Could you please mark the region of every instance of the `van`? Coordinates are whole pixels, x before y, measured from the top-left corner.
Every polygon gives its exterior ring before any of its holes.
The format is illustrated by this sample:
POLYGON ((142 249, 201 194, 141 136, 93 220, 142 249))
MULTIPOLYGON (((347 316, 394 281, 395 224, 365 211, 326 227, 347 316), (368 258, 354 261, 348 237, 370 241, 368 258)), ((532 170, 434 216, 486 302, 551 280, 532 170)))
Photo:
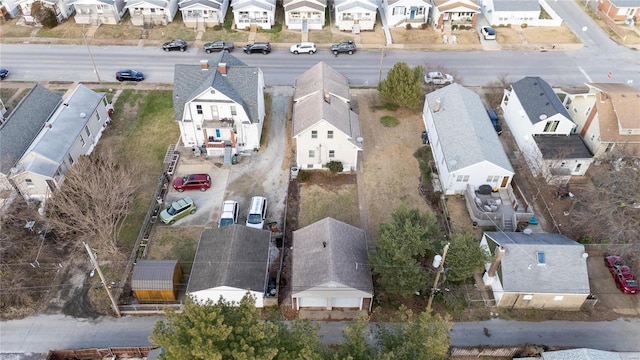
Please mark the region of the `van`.
POLYGON ((266 217, 267 207, 267 198, 259 196, 254 196, 251 200, 249 211, 246 222, 246 226, 254 228, 263 229, 266 217))

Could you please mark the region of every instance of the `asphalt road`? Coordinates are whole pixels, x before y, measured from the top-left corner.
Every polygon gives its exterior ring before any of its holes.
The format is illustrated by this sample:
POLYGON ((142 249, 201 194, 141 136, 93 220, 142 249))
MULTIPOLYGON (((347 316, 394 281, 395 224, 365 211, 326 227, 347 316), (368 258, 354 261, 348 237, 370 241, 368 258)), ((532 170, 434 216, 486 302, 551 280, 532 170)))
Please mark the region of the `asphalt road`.
MULTIPOLYGON (((603 350, 631 352, 640 352, 640 319, 635 318, 604 322, 573 322, 561 321, 523 322, 493 319, 488 321, 455 323, 451 334, 452 346, 514 346, 528 344, 540 344, 574 348, 585 347, 603 350)), ((133 317, 129 316, 118 319, 107 317, 94 320, 73 318, 60 315, 42 315, 24 319, 4 322, 0 323, 0 348, 2 353, 44 353, 52 349, 72 349, 102 347, 149 346, 148 337, 152 331, 155 322, 162 320, 162 316, 133 317)), ((321 322, 321 334, 324 342, 328 344, 340 343, 342 339, 342 330, 347 322, 321 322)))

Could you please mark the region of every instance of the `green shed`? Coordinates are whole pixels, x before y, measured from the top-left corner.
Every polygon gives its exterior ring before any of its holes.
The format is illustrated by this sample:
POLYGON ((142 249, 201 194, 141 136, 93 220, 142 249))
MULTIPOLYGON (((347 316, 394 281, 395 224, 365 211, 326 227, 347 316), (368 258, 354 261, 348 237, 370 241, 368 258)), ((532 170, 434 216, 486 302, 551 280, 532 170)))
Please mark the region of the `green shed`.
POLYGON ((131 285, 135 296, 141 302, 169 302, 176 301, 178 296, 178 290, 182 280, 182 270, 180 265, 177 260, 138 260, 134 267, 132 277, 131 285))

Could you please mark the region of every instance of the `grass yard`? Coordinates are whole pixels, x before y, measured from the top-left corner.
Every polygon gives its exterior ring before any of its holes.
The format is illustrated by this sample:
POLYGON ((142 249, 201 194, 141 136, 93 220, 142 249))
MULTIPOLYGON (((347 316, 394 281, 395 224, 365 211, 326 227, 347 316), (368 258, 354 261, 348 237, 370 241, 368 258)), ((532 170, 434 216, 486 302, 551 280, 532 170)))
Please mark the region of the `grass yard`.
MULTIPOLYGON (((300 185, 300 207, 298 221, 298 228, 301 228, 328 217, 332 217, 338 220, 352 225, 357 227, 361 227, 360 222, 357 187, 355 183, 332 186, 324 186, 314 183, 313 174, 311 180, 300 185)), ((336 175, 336 177, 347 176, 352 175, 336 175)), ((328 171, 316 170, 315 173, 328 171)))
POLYGON ((184 274, 190 273, 200 235, 203 229, 202 227, 172 227, 159 225, 154 228, 147 253, 146 259, 151 260, 178 260, 181 264, 184 274))
POLYGON ((538 27, 516 28, 523 33, 524 37, 529 44, 569 44, 580 43, 579 39, 564 25, 557 27, 538 27))
POLYGON ((317 44, 333 44, 345 41, 353 40, 353 36, 348 33, 341 33, 332 32, 329 27, 325 26, 322 30, 313 30, 309 31, 309 41, 314 42, 317 44))
MULTIPOLYGON (((172 22, 165 26, 154 26, 147 31, 149 41, 150 40, 162 40, 169 41, 173 39, 181 39, 189 42, 195 40, 196 33, 194 29, 188 28, 184 25, 180 11, 178 11, 172 22)), ((208 28, 207 32, 211 30, 208 28)))
POLYGON ((442 39, 441 34, 430 27, 426 29, 415 28, 415 29, 408 30, 405 28, 392 28, 391 30, 392 38, 394 43, 403 44, 442 44, 442 39))
POLYGON ((29 37, 34 29, 34 27, 28 26, 21 26, 17 25, 18 19, 12 19, 8 21, 4 21, 0 23, 0 38, 14 38, 29 37))
POLYGON ((29 92, 32 88, 23 89, 13 100, 9 101, 13 95, 17 94, 19 89, 15 88, 6 88, 2 87, 0 90, 0 97, 3 101, 5 106, 9 111, 13 111, 13 110, 19 103, 29 92))
POLYGON ((51 29, 41 28, 37 33, 37 37, 42 38, 63 38, 68 40, 73 39, 78 39, 81 41, 83 37, 83 25, 77 24, 73 20, 69 20, 51 29))

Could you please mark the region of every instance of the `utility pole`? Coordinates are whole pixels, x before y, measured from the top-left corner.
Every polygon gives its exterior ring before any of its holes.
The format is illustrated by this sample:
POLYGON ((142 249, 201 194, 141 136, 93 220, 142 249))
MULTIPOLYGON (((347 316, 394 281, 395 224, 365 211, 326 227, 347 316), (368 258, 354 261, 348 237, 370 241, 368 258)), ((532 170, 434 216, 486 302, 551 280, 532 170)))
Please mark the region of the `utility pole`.
POLYGON ((431 306, 435 295, 440 277, 440 273, 441 274, 444 267, 445 260, 450 244, 451 243, 447 243, 444 247, 443 252, 443 254, 441 259, 433 286, 431 289, 431 292, 429 300, 428 299, 427 310, 429 311, 431 310, 431 306))
POLYGON ((382 70, 384 55, 384 48, 382 48, 381 51, 380 63, 379 68, 379 76, 378 85, 381 81, 382 74, 382 70))
POLYGON ((96 260, 93 252, 87 243, 83 242, 84 245, 88 253, 89 253, 90 259, 101 280, 104 287, 112 304, 113 309, 116 313, 117 317, 121 317, 121 314, 117 305, 107 285, 106 281, 96 260))

